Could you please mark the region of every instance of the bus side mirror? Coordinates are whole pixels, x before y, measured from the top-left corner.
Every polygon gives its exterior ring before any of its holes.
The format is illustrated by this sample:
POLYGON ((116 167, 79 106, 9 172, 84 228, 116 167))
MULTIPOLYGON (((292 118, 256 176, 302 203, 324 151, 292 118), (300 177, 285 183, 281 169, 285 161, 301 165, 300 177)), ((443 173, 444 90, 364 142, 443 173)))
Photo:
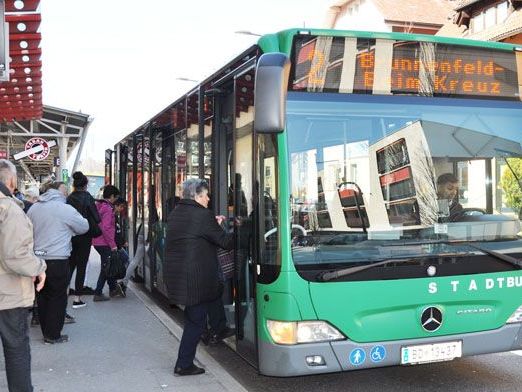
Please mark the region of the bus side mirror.
POLYGON ((290 68, 290 60, 284 53, 267 53, 262 55, 259 59, 256 70, 255 85, 255 103, 254 128, 257 133, 268 134, 280 133, 284 130, 285 124, 286 100, 287 91, 290 68))

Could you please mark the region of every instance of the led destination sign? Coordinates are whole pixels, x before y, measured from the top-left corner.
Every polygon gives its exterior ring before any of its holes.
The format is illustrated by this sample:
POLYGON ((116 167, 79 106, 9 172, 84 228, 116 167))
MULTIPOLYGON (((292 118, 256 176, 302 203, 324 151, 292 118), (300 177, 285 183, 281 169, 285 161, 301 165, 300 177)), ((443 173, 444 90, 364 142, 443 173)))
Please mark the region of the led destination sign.
MULTIPOLYGON (((329 92, 344 92, 384 94, 407 94, 433 96, 491 98, 520 100, 519 79, 517 72, 517 53, 489 49, 442 44, 398 41, 387 41, 393 46, 392 50, 384 50, 380 52, 376 49, 375 40, 365 39, 358 39, 356 49, 351 53, 345 53, 345 37, 317 37, 299 42, 300 37, 296 40, 294 54, 295 58, 292 89, 298 91, 329 92), (345 62, 352 62, 355 55, 355 65, 351 67, 345 66, 345 62), (353 80, 353 85, 345 86, 347 80, 353 80)), ((518 67, 522 66, 522 57, 520 55, 518 67)))

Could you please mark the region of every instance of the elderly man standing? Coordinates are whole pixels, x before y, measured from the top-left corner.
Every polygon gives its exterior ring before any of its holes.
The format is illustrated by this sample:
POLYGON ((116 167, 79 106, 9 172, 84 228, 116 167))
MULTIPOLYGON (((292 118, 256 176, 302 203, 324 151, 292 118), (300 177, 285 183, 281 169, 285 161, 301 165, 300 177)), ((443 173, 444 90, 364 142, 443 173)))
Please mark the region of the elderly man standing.
POLYGON ((209 200, 207 183, 200 179, 189 179, 183 183, 183 197, 168 217, 166 241, 165 279, 170 300, 175 304, 184 305, 185 322, 176 365, 173 373, 181 376, 202 374, 205 370, 194 365, 193 361, 195 357, 197 345, 206 326, 208 306, 222 295, 222 285, 219 278, 219 266, 217 256, 217 247, 228 249, 233 248, 233 234, 227 234, 219 225, 224 218, 221 216, 215 217, 208 207, 209 200))
POLYGON ((68 341, 68 335, 62 335, 61 333, 66 315, 67 291, 70 279, 69 272, 69 259, 72 247, 71 241, 72 237, 86 233, 89 228, 88 222, 73 206, 66 204, 66 188, 64 182, 54 182, 47 185, 38 202, 33 205, 27 214, 34 227, 34 253, 43 257, 47 265, 47 282, 45 287, 37 296, 40 325, 43 335, 45 344, 63 343, 68 341))
POLYGON ((43 288, 46 277, 46 263, 35 256, 33 250, 33 226, 23 211, 21 203, 12 196, 17 183, 16 167, 8 160, 0 160, 0 336, 2 340, 9 391, 28 392, 33 390, 31 379, 31 361, 28 328, 28 309, 33 305, 34 297, 34 281, 38 277, 37 291, 43 288))

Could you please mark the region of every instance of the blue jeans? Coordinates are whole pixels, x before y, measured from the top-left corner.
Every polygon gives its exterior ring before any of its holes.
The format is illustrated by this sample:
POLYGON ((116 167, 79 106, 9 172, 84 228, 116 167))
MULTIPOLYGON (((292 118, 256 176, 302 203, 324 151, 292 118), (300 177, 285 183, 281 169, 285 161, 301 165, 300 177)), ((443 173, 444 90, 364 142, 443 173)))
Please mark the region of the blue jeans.
POLYGON ((122 261, 126 268, 129 264, 129 256, 127 250, 123 248, 119 248, 121 249, 118 249, 118 252, 122 261))
POLYGON ((29 392, 33 391, 31 380, 31 359, 28 328, 28 317, 29 313, 27 308, 16 308, 14 309, 0 310, 0 335, 3 347, 8 386, 9 391, 25 392, 29 392))
POLYGON ((109 287, 109 290, 112 291, 116 288, 116 279, 107 279, 105 273, 103 266, 107 263, 109 263, 110 258, 112 250, 107 246, 95 246, 95 249, 99 254, 101 258, 101 265, 100 272, 97 283, 95 291, 95 295, 101 295, 106 281, 109 287))
POLYGON ((185 319, 182 337, 180 343, 177 361, 175 367, 183 369, 190 367, 193 363, 196 353, 197 346, 203 332, 206 328, 207 313, 208 303, 202 303, 196 305, 186 306, 184 312, 185 319))

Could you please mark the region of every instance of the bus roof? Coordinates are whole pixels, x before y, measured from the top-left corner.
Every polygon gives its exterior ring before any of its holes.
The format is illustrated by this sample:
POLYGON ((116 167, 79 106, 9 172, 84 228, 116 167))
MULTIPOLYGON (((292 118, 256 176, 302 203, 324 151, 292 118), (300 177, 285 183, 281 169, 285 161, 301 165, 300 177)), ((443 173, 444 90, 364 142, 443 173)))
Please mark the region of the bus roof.
POLYGON ((456 45, 494 49, 506 51, 518 50, 522 51, 522 46, 518 45, 489 41, 483 41, 459 38, 448 37, 420 34, 381 32, 376 32, 341 30, 296 28, 281 31, 277 33, 264 35, 259 39, 258 44, 264 52, 270 52, 277 51, 290 54, 292 41, 293 37, 297 34, 305 34, 321 36, 355 37, 360 38, 387 39, 439 43, 443 44, 456 45))
POLYGON ((290 28, 276 33, 263 35, 259 39, 257 44, 249 48, 237 56, 218 70, 202 81, 196 86, 184 94, 124 137, 121 142, 133 134, 146 128, 158 118, 166 111, 172 108, 181 102, 187 97, 197 92, 199 88, 213 81, 220 75, 225 75, 233 70, 234 66, 246 58, 248 58, 255 52, 258 47, 265 53, 270 52, 279 52, 290 54, 292 45, 293 37, 298 34, 318 36, 353 37, 359 38, 382 39, 427 42, 494 49, 504 51, 512 51, 517 50, 522 51, 522 46, 499 42, 485 41, 420 34, 416 34, 389 32, 375 32, 351 30, 318 29, 312 28, 290 28))

